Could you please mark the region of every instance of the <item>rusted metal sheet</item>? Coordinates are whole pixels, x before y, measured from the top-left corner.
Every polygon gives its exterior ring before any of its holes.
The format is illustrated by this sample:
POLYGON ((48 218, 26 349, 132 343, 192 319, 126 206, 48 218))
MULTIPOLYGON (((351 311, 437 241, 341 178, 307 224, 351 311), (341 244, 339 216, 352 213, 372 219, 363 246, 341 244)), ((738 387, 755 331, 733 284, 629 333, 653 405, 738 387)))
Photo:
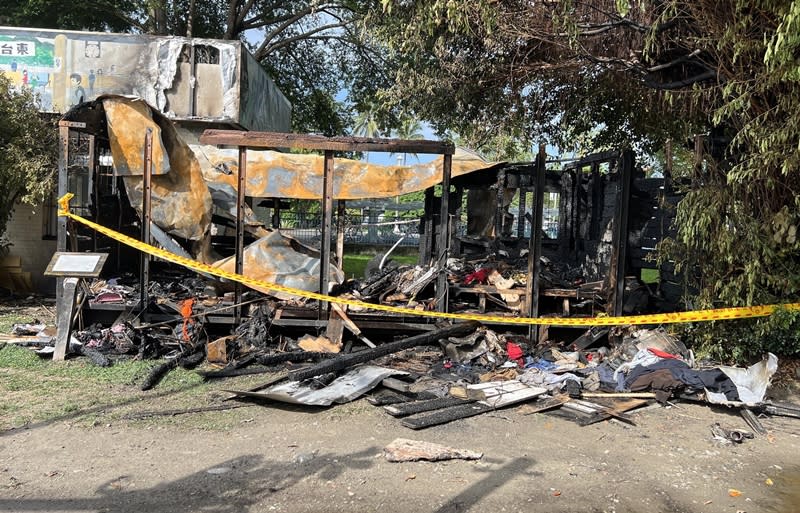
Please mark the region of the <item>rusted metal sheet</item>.
MULTIPOLYGON (((140 175, 143 169, 144 135, 147 128, 153 129, 153 166, 164 172, 164 167, 168 166, 169 173, 152 176, 152 221, 164 230, 181 238, 197 241, 203 239, 209 230, 211 218, 211 195, 201 173, 199 165, 188 147, 178 136, 171 122, 159 114, 154 116, 151 107, 141 100, 119 97, 109 97, 102 100, 109 126, 109 138, 114 164, 125 165, 132 171, 138 169, 140 175)), ((141 215, 143 201, 142 176, 125 176, 124 180, 131 204, 141 215)))
MULTIPOLYGON (((243 274, 247 277, 303 290, 316 292, 320 290, 319 284, 320 276, 320 260, 318 252, 301 244, 294 239, 284 236, 279 231, 274 231, 245 248, 243 256, 243 274)), ((233 257, 229 257, 212 264, 226 271, 233 272, 235 264, 233 257)), ((331 265, 329 283, 341 283, 344 278, 342 271, 331 265)), ((292 297, 266 289, 252 287, 262 292, 282 299, 288 299, 292 297)))
MULTIPOLYGON (((440 183, 443 175, 443 157, 431 162, 407 166, 383 165, 341 158, 335 159, 333 190, 334 199, 350 200, 392 197, 426 189, 440 183)), ((318 155, 281 153, 276 151, 261 151, 249 150, 248 155, 248 174, 246 195, 254 197, 308 199, 321 199, 323 190, 324 157, 318 155)), ((208 182, 236 187, 237 150, 204 145, 194 141, 189 143, 199 160, 203 174, 208 182)), ((452 159, 452 178, 499 165, 498 163, 489 163, 472 154, 457 150, 452 159)))

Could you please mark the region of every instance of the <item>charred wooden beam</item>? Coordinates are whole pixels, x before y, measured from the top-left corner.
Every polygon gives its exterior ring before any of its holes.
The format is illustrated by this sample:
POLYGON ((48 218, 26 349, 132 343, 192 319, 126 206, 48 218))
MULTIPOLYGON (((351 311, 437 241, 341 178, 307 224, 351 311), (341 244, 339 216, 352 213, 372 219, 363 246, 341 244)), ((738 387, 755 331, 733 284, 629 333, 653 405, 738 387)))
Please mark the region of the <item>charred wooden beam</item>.
POLYGON ((329 151, 346 151, 404 153, 422 153, 452 155, 456 151, 453 143, 436 141, 416 140, 384 139, 342 136, 336 137, 327 137, 318 135, 271 132, 247 132, 236 130, 225 130, 207 129, 200 138, 201 144, 225 145, 255 148, 276 148, 309 149, 329 151))
POLYGON ((444 408, 472 403, 472 400, 465 400, 453 397, 444 397, 429 400, 417 401, 402 403, 394 405, 385 406, 384 410, 394 417, 403 417, 419 413, 437 410, 444 408))
POLYGON ((609 302, 612 309, 611 313, 615 316, 621 316, 623 312, 623 307, 628 236, 629 211, 634 161, 634 155, 632 151, 625 151, 621 158, 621 166, 618 181, 618 194, 617 207, 613 221, 612 248, 611 262, 609 276, 609 286, 612 295, 609 302))
POLYGON ((491 407, 480 403, 469 403, 441 409, 430 413, 418 414, 404 418, 401 422, 403 426, 413 429, 420 429, 482 414, 494 410, 491 407))
MULTIPOLYGON (((539 316, 539 296, 542 248, 543 212, 543 205, 546 167, 545 169, 546 151, 544 145, 540 145, 537 161, 535 181, 533 210, 534 218, 531 229, 531 236, 529 240, 528 269, 528 278, 526 286, 526 304, 528 317, 534 318, 539 316)), ((533 345, 539 342, 539 326, 529 325, 528 337, 533 345)))
POLYGON ((299 381, 326 373, 340 371, 361 363, 367 362, 390 354, 421 345, 434 343, 441 339, 445 339, 452 336, 462 336, 472 332, 481 325, 477 322, 472 321, 456 324, 442 329, 417 335, 379 346, 375 348, 351 354, 345 354, 306 369, 299 370, 290 374, 289 379, 299 381))

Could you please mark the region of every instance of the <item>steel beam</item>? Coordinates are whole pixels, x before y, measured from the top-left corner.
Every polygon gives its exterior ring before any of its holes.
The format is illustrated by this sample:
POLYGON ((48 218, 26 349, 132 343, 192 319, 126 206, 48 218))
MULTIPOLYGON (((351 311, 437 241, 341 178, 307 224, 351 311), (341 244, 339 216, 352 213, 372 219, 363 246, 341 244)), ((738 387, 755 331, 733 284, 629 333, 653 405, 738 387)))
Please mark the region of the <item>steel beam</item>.
MULTIPOLYGON (((333 211, 333 184, 334 162, 333 151, 326 150, 324 156, 323 187, 322 208, 323 216, 321 245, 320 250, 321 257, 319 291, 322 294, 328 294, 328 287, 330 272, 331 242, 331 235, 333 211)), ((328 302, 320 302, 318 315, 318 319, 322 320, 328 318, 328 302)))
MULTIPOLYGON (((235 251, 235 274, 243 275, 244 256, 243 258, 244 244, 244 231, 246 179, 247 173, 247 149, 244 147, 240 147, 238 156, 237 187, 236 220, 235 251)), ((242 284, 236 281, 235 288, 235 295, 234 302, 237 305, 234 310, 234 316, 235 324, 238 325, 241 321, 242 284)))
MULTIPOLYGON (((152 188, 152 156, 153 134, 152 128, 147 128, 145 135, 145 140, 143 160, 144 165, 143 174, 143 187, 142 191, 143 195, 141 237, 142 242, 149 245, 151 242, 150 232, 151 212, 152 188)), ((149 300, 148 287, 149 289, 149 270, 150 258, 148 254, 140 252, 140 307, 146 312, 149 300)))
POLYGON ((448 285, 446 265, 449 254, 450 238, 450 223, 449 206, 450 186, 452 166, 452 156, 446 153, 443 157, 443 169, 441 203, 439 225, 439 237, 436 245, 437 257, 436 265, 440 266, 440 269, 435 291, 436 297, 436 307, 438 311, 448 312, 448 285))
MULTIPOLYGON (((545 183, 546 161, 546 150, 545 145, 540 145, 535 168, 533 202, 533 222, 531 228, 531 236, 529 240, 528 267, 528 277, 526 285, 526 298, 527 316, 531 318, 539 317, 539 295, 542 248, 543 214, 543 203, 545 183)), ((538 344, 539 327, 531 324, 528 331, 529 341, 533 344, 538 344)))

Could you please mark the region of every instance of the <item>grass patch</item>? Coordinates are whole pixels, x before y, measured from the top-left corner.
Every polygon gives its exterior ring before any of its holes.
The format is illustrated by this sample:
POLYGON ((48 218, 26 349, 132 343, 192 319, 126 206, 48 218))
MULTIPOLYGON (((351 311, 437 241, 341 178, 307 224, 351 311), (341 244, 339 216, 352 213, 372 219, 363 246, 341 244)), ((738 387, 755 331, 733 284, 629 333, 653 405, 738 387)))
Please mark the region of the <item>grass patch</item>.
MULTIPOLYGON (((222 380, 206 383, 196 372, 178 368, 169 373, 153 391, 141 392, 139 385, 154 366, 159 365, 163 360, 141 361, 122 359, 110 367, 102 368, 93 365, 85 358, 77 358, 58 363, 42 359, 29 349, 8 345, 0 350, 0 412, 0 430, 18 427, 38 422, 65 421, 88 427, 96 425, 122 421, 127 414, 145 411, 156 411, 200 407, 214 403, 228 396, 220 390, 226 388, 249 388, 263 381, 263 377, 234 378, 235 384, 222 380)), ((166 424, 192 429, 227 429, 247 415, 240 409, 218 415, 210 414, 173 417, 154 417, 145 421, 123 421, 135 424, 155 425, 166 424)))
MULTIPOLYGON (((345 278, 354 278, 359 279, 364 277, 364 272, 367 264, 371 259, 375 257, 375 254, 357 254, 353 255, 344 255, 344 270, 345 278)), ((392 255, 391 260, 404 265, 415 265, 419 258, 415 255, 392 255)))
POLYGON ((4 311, 0 313, 0 333, 10 333, 14 324, 22 324, 31 322, 34 319, 29 315, 19 313, 4 311))
POLYGON ((641 277, 643 282, 652 284, 653 283, 658 283, 660 277, 658 269, 645 269, 647 268, 641 270, 641 277))

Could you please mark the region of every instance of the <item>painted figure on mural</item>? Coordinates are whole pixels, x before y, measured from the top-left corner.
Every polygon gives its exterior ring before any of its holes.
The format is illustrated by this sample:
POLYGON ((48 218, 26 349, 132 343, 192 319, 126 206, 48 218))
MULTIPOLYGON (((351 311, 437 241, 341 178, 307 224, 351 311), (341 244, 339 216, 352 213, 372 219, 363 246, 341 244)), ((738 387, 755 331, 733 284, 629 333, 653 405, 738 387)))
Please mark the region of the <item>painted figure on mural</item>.
POLYGON ((22 84, 24 88, 27 88, 29 84, 29 78, 27 69, 24 69, 22 73, 22 84))
POLYGON ((72 88, 72 101, 71 106, 74 106, 84 102, 86 99, 86 95, 84 89, 81 84, 83 78, 77 73, 72 73, 70 76, 70 80, 72 88))
POLYGON ((89 70, 88 80, 89 96, 90 98, 94 96, 94 86, 96 77, 95 74, 94 70, 89 70))

